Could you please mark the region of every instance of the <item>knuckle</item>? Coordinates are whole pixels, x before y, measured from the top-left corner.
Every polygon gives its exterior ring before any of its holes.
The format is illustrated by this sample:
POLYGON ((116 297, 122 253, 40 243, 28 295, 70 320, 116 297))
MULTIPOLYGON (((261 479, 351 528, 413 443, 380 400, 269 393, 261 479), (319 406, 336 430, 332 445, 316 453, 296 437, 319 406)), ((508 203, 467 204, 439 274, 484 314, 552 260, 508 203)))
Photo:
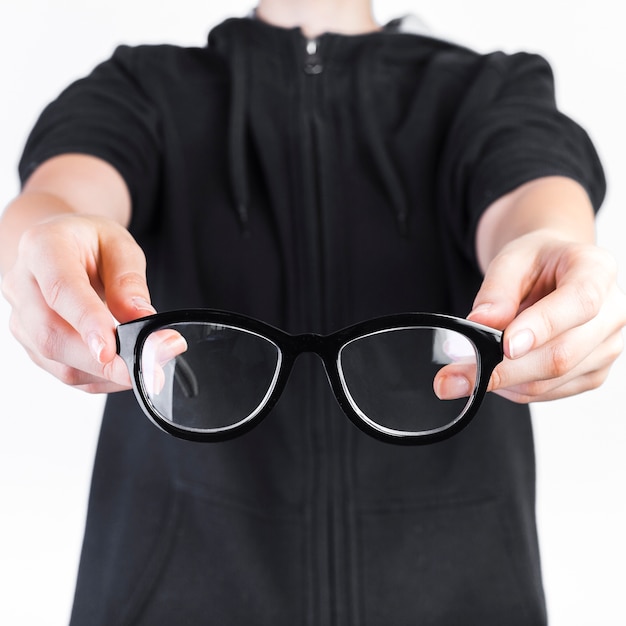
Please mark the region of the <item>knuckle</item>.
POLYGON ((501 366, 497 366, 492 372, 488 389, 492 391, 498 390, 503 388, 503 377, 501 371, 501 366))
POLYGON ((42 293, 46 301, 51 308, 54 309, 58 308, 64 294, 70 285, 68 279, 62 275, 58 275, 54 277, 46 284, 41 284, 42 293))
POLYGON ((548 372, 550 377, 555 378, 560 378, 567 374, 574 366, 574 356, 568 344, 563 342, 558 342, 550 347, 549 354, 548 372))
POLYGON ((14 312, 9 316, 8 326, 9 330, 12 335, 18 342, 23 343, 23 334, 21 321, 19 316, 14 312))
POLYGON ((552 384, 548 381, 531 381, 519 386, 516 390, 518 395, 518 396, 524 398, 526 403, 533 402, 545 396, 552 388, 552 384))
POLYGON ((106 393, 117 390, 109 383, 97 379, 87 380, 88 381, 83 380, 81 384, 75 386, 82 391, 91 395, 106 393))
POLYGON ((145 286, 145 278, 143 274, 137 271, 127 271, 127 272, 120 274, 116 279, 117 288, 124 291, 129 290, 135 290, 138 288, 143 289, 145 286))
POLYGON ((506 245, 495 257, 488 266, 482 284, 481 290, 488 292, 494 291, 498 292, 501 291, 501 276, 513 274, 519 266, 519 259, 516 253, 508 247, 506 245))
POLYGON ((40 356, 47 360, 56 360, 59 350, 59 335, 55 328, 49 324, 41 324, 33 335, 33 341, 32 343, 35 350, 40 356))
POLYGON ((507 399, 518 404, 528 404, 534 401, 535 397, 526 394, 524 389, 520 387, 516 387, 507 389, 498 392, 498 394, 507 399))
POLYGON ((94 395, 100 392, 100 386, 95 383, 90 383, 86 384, 80 385, 80 390, 88 394, 93 395, 94 395))
POLYGON ((556 327, 556 320, 553 319, 552 315, 552 311, 548 310, 541 310, 540 313, 541 323, 544 329, 545 337, 551 337, 555 335, 556 327))
POLYGON ((113 381, 115 372, 114 370, 115 366, 115 360, 102 364, 101 369, 100 375, 104 380, 109 381, 113 381))
POLYGON ((604 299, 604 295, 601 291, 597 283, 590 280, 576 286, 576 297, 579 304, 586 319, 593 319, 599 312, 604 299))
POLYGON ((593 390, 597 389, 602 386, 608 377, 609 372, 609 368, 602 368, 592 372, 588 375, 586 380, 587 384, 587 390, 593 390))
POLYGON ((531 402, 543 401, 551 397, 555 389, 560 386, 558 383, 552 380, 546 380, 542 381, 535 381, 531 383, 526 391, 532 399, 531 402))
POLYGON ((519 390, 511 394, 511 399, 518 404, 529 404, 536 400, 535 396, 527 394, 519 390))
POLYGON ((606 250, 599 247, 581 244, 571 246, 569 255, 564 256, 568 267, 575 268, 582 273, 581 280, 577 281, 573 287, 573 294, 584 315, 589 319, 594 318, 599 312, 611 288, 616 282, 618 269, 616 259, 606 250))
POLYGON ((90 310, 83 302, 81 307, 75 307, 74 312, 74 316, 71 322, 71 326, 80 333, 85 331, 83 330, 89 327, 90 310))
POLYGON ((576 393, 581 393, 596 390, 602 386, 607 380, 610 370, 610 366, 600 367, 594 370, 588 372, 583 376, 579 377, 576 381, 576 393))
POLYGON ((69 386, 75 387, 84 383, 84 377, 82 372, 68 365, 62 364, 56 368, 55 375, 60 381, 69 386))
POLYGON ((7 272, 4 277, 0 283, 0 292, 5 300, 12 303, 14 290, 13 279, 13 272, 7 272))
POLYGON ((617 332, 610 339, 608 343, 608 357, 611 364, 620 357, 624 350, 625 343, 623 334, 621 332, 617 332))
POLYGON ((29 255, 29 250, 37 250, 39 247, 39 242, 41 237, 42 225, 34 225, 23 232, 20 237, 18 243, 18 254, 23 255, 29 255))
POLYGON ((19 259, 22 259, 26 266, 28 267, 42 259, 45 259, 50 248, 50 242, 55 231, 51 222, 45 222, 33 226, 27 229, 20 237, 17 246, 17 254, 19 259))

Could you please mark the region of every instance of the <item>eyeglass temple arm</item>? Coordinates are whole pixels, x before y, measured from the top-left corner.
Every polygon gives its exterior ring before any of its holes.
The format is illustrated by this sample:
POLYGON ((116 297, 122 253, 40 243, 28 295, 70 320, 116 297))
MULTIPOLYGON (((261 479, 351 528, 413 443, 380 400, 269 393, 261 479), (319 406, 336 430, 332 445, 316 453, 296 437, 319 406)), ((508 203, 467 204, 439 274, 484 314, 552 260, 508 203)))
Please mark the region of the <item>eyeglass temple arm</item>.
POLYGON ((174 373, 174 377, 186 398, 191 398, 198 396, 199 392, 199 386, 197 377, 188 362, 183 356, 180 355, 175 358, 174 373))

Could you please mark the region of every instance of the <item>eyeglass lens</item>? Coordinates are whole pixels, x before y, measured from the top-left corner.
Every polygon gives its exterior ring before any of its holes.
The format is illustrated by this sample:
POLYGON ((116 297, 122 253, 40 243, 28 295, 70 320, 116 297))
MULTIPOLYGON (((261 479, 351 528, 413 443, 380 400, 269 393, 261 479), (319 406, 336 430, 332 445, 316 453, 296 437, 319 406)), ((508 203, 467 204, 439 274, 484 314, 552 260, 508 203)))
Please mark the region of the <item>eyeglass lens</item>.
POLYGON ((472 372, 475 380, 477 353, 473 343, 463 335, 455 331, 439 328, 408 327, 382 331, 353 340, 342 348, 339 359, 340 372, 350 402, 355 410, 362 418, 386 429, 408 433, 421 433, 444 428, 452 424, 463 414, 470 402, 471 396, 457 399, 441 400, 434 391, 435 376, 446 366, 463 367, 465 373, 472 372))
POLYGON ((173 324, 152 332, 143 343, 141 355, 141 381, 149 402, 164 419, 178 426, 191 430, 209 431, 228 428, 252 418, 264 404, 276 381, 282 357, 277 346, 268 339, 244 330, 215 324, 194 322, 173 324))
MULTIPOLYGON (((140 368, 141 384, 148 401, 164 419, 184 429, 202 431, 223 430, 251 419, 261 410, 276 384, 282 360, 280 349, 270 340, 247 330, 205 322, 184 322, 162 327, 148 335, 141 347, 140 368)), ((436 375, 444 366, 463 367, 465 372, 476 371, 477 353, 473 343, 459 332, 440 328, 408 327, 388 329, 354 339, 340 348, 337 364, 340 379, 353 410, 364 420, 384 429, 409 433, 421 433, 450 426, 463 414, 470 402, 469 397, 441 401, 432 388, 436 375)))

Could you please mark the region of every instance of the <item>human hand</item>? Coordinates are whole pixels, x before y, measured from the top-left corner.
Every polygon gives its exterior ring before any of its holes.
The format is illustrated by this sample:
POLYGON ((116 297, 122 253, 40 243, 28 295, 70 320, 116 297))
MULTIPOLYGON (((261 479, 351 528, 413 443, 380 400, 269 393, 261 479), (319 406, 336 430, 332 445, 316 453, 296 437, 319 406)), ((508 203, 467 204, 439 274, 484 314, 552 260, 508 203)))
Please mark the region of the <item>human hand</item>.
POLYGON ((149 302, 149 294, 145 277, 145 259, 141 249, 125 228, 115 221, 104 217, 64 214, 33 226, 21 237, 15 264, 5 275, 2 284, 2 292, 12 307, 10 326, 12 333, 27 351, 33 361, 65 383, 92 393, 116 391, 130 386, 129 374, 123 360, 116 355, 115 320, 123 322, 156 312, 149 302))
MULTIPOLYGON (((493 372, 488 389, 511 400, 522 403, 550 400, 573 395, 598 387, 604 382, 613 363, 624 348, 622 330, 626 323, 626 296, 617 285, 615 262, 607 252, 591 244, 575 243, 561 239, 556 233, 545 230, 523 236, 506 245, 488 266, 483 283, 476 297, 469 319, 505 331, 503 340, 505 359, 493 372)), ((439 397, 454 397, 453 389, 463 388, 459 381, 447 376, 451 371, 441 371, 434 384, 439 397)), ((453 373, 459 375, 458 367, 453 373)))

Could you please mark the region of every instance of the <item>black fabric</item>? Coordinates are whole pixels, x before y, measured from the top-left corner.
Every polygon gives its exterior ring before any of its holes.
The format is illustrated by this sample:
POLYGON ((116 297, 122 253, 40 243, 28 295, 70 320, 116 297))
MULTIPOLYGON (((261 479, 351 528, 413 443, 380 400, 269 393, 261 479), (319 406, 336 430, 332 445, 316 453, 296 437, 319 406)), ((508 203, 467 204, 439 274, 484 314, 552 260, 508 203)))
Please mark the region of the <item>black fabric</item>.
MULTIPOLYGON (((121 47, 89 76, 71 86, 44 111, 27 144, 19 170, 24 179, 45 159, 64 152, 88 153, 110 161, 126 179, 134 203, 131 231, 147 253, 151 292, 157 309, 205 306, 247 313, 292 332, 325 332, 376 315, 414 310, 467 314, 481 280, 472 243, 478 218, 490 202, 518 185, 539 176, 561 174, 580 181, 598 209, 605 189, 598 157, 583 130, 556 110, 550 66, 535 54, 481 54, 429 37, 383 32, 360 36, 323 35, 313 56, 299 30, 278 29, 250 19, 232 19, 212 30, 207 48, 187 49, 171 46, 121 47)), ((321 363, 302 356, 278 405, 259 427, 237 440, 213 445, 182 442, 154 429, 128 392, 108 398, 96 460, 72 625, 268 624, 449 625, 542 625, 546 620, 535 524, 533 443, 528 409, 491 396, 470 427, 450 441, 423 448, 397 447, 368 438, 348 422, 327 388, 321 363)))

